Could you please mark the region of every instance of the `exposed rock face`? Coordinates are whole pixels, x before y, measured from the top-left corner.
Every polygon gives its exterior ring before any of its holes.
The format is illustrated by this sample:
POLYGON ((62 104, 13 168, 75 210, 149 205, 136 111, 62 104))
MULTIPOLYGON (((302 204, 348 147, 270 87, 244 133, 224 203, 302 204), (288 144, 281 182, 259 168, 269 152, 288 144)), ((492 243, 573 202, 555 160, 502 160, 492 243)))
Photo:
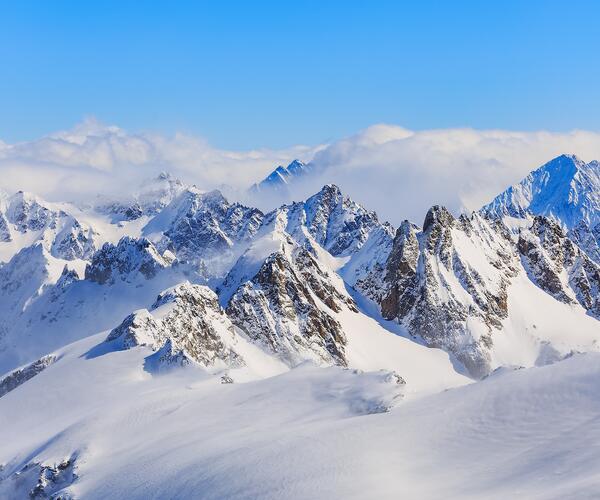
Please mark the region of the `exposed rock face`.
POLYGON ((76 471, 77 454, 74 454, 59 463, 47 463, 31 462, 9 476, 3 479, 5 488, 3 493, 11 495, 7 498, 22 499, 20 498, 63 500, 71 500, 75 498, 68 489, 78 478, 76 471))
POLYGON ((175 215, 165 233, 168 243, 168 247, 174 250, 180 260, 195 260, 201 257, 211 257, 219 254, 231 248, 238 241, 248 241, 255 235, 263 220, 263 214, 259 210, 246 207, 238 203, 230 204, 218 190, 202 194, 188 189, 166 209, 173 211, 175 215))
POLYGON ((573 241, 594 261, 600 265, 600 222, 593 226, 589 226, 586 222, 583 221, 568 231, 569 238, 573 241))
POLYGON ((388 319, 397 319, 413 335, 422 337, 429 345, 442 348, 456 355, 475 377, 481 377, 490 371, 489 349, 492 345, 492 332, 499 328, 508 311, 507 288, 516 271, 516 260, 511 250, 510 235, 501 231, 490 222, 476 214, 456 220, 445 208, 436 206, 427 213, 421 233, 406 220, 398 229, 387 263, 382 288, 372 287, 373 275, 358 283, 357 287, 379 302, 383 316, 388 319), (474 252, 480 254, 482 258, 475 260, 471 258, 474 252))
POLYGON ((100 213, 111 216, 114 222, 121 221, 132 221, 138 219, 144 215, 143 207, 136 201, 125 202, 117 201, 108 201, 96 206, 96 210, 100 213))
POLYGON ((56 223, 57 213, 42 205, 35 196, 20 191, 10 198, 6 215, 9 222, 13 224, 16 230, 22 233, 29 231, 37 231, 45 229, 47 227, 51 227, 56 223))
POLYGON ((51 246, 50 252, 55 257, 67 260, 81 259, 86 260, 90 259, 95 250, 94 239, 94 234, 92 228, 85 228, 76 220, 69 217, 70 219, 56 236, 51 246))
MULTIPOLYGON (((348 197, 344 197, 338 187, 332 184, 324 186, 320 192, 309 198, 303 203, 297 203, 283 207, 274 212, 286 210, 288 222, 286 231, 293 236, 298 237, 298 231, 303 225, 314 240, 335 256, 349 255, 361 247, 368 238, 371 231, 381 225, 375 213, 368 211, 348 197)), ((273 212, 266 218, 273 218, 273 212)))
POLYGON ((47 355, 22 368, 13 371, 0 380, 0 397, 15 389, 35 376, 45 369, 50 365, 56 361, 56 357, 52 355, 47 355))
MULTIPOLYGON (((36 244, 22 249, 6 264, 0 268, 0 296, 4 302, 2 305, 6 306, 9 301, 14 300, 15 301, 11 306, 12 312, 17 313, 21 310, 27 300, 38 294, 46 282, 49 277, 49 255, 40 242, 36 244)), ((6 318, 0 318, 0 322, 6 318)))
POLYGON ((117 278, 126 281, 134 278, 139 274, 148 279, 153 278, 160 270, 169 266, 172 262, 166 257, 160 255, 152 243, 146 239, 136 239, 128 237, 123 237, 116 246, 110 243, 105 243, 101 249, 93 255, 91 263, 86 266, 85 278, 100 284, 109 283, 114 283, 117 278))
POLYGON ((565 303, 579 303, 593 316, 600 318, 600 266, 594 262, 566 236, 559 224, 547 218, 540 216, 536 216, 530 229, 521 231, 518 240, 518 249, 522 257, 524 265, 530 277, 538 286, 558 300, 565 303))
MULTIPOLYGON (((386 276, 387 286, 376 286, 369 290, 375 299, 379 299, 383 316, 387 318, 405 317, 416 300, 416 296, 418 285, 417 267, 420 251, 417 236, 417 228, 405 220, 398 229, 394 238, 392 250, 389 256, 387 264, 388 272, 386 276)), ((365 283, 361 282, 358 287, 364 287, 365 283)))
POLYGON ((83 224, 73 217, 62 210, 51 209, 52 205, 29 193, 19 192, 9 197, 1 205, 5 205, 4 214, 0 205, 0 242, 12 242, 14 233, 36 233, 37 238, 54 257, 67 260, 82 259, 88 259, 95 250, 94 238, 95 234, 91 227, 83 224))
POLYGON ((0 210, 0 242, 8 242, 12 241, 12 237, 11 236, 10 231, 7 220, 3 213, 0 210))
POLYGON ((278 353, 289 365, 294 365, 306 359, 312 359, 320 363, 346 365, 344 350, 346 339, 340 324, 333 315, 344 308, 356 311, 355 302, 335 287, 328 274, 308 251, 301 247, 296 247, 291 254, 281 251, 271 254, 264 262, 255 277, 243 284, 231 298, 226 309, 233 322, 242 329, 254 340, 273 352, 278 353))
POLYGON ((137 311, 130 315, 117 327, 110 332, 107 341, 118 341, 121 348, 126 349, 141 345, 151 347, 156 353, 151 362, 156 365, 185 365, 193 361, 207 368, 218 366, 225 367, 244 366, 244 359, 235 352, 236 338, 233 325, 219 305, 217 295, 205 286, 183 283, 161 293, 150 309, 137 311))

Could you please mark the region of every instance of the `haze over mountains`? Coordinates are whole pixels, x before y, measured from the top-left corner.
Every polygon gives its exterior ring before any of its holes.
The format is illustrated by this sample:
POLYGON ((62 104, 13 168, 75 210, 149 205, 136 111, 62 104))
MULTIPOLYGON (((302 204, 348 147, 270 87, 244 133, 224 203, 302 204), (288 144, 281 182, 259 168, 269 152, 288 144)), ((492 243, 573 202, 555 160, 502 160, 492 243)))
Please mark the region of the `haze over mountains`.
MULTIPOLYGON (((335 184, 327 184, 301 202, 288 202, 269 212, 227 199, 220 191, 203 191, 163 172, 142 184, 134 195, 92 198, 74 203, 49 201, 30 193, 5 193, 0 198, 0 364, 0 442, 0 493, 10 497, 103 498, 130 489, 130 498, 185 497, 202 488, 208 498, 325 497, 333 493, 364 499, 366 491, 392 499, 401 491, 432 499, 444 491, 454 495, 498 497, 514 493, 547 497, 559 491, 568 497, 595 491, 600 453, 586 448, 586 467, 576 467, 580 443, 600 437, 592 416, 600 404, 595 387, 600 344, 600 164, 563 154, 540 167, 477 211, 460 215, 436 204, 418 220, 405 220, 396 227, 348 196, 335 184), (544 486, 534 472, 543 462, 549 475, 560 463, 563 471, 544 486), (571 437, 548 457, 551 439, 560 433, 571 437), (523 442, 516 421, 528 429, 544 423, 523 442), (459 471, 485 468, 469 482, 459 471), (322 455, 302 443, 303 436, 321 449, 322 455), (31 401, 39 401, 42 412, 31 412, 31 401)), ((290 185, 322 176, 322 169, 295 160, 249 188, 254 196, 291 196, 290 185)))

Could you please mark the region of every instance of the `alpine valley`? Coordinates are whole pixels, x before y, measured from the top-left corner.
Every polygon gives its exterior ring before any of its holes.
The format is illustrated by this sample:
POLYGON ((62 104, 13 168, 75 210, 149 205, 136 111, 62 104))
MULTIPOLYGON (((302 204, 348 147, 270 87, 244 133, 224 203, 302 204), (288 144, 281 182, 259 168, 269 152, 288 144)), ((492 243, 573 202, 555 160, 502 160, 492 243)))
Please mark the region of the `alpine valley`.
MULTIPOLYGON (((405 221, 395 228, 330 184, 304 201, 288 203, 267 213, 225 198, 219 191, 204 191, 164 173, 142 184, 131 197, 100 197, 85 204, 49 202, 31 193, 0 193, 0 498, 104 499, 255 498, 591 498, 600 491, 600 219, 600 163, 563 155, 545 164, 474 213, 455 214, 435 205, 418 221, 405 221)), ((271 191, 283 196, 296 179, 310 176, 318 167, 295 161, 248 189, 257 198, 271 191)))

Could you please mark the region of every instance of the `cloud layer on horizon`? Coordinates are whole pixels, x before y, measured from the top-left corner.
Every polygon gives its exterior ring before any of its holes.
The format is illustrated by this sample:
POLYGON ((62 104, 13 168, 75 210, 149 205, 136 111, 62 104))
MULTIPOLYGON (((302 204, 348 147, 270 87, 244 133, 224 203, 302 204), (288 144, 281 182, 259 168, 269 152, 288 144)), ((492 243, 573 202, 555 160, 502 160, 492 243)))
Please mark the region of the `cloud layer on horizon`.
MULTIPOLYGON (((132 133, 88 119, 70 130, 55 133, 33 141, 14 144, 0 143, 0 187, 9 192, 21 189, 34 192, 50 199, 86 199, 99 193, 126 192, 143 180, 165 170, 203 189, 231 186, 230 193, 244 193, 245 188, 262 178, 280 164, 286 164, 294 158, 313 162, 317 173, 293 188, 290 198, 301 199, 317 191, 324 183, 336 183, 348 194, 396 225, 405 218, 420 222, 430 205, 441 204, 455 212, 476 209, 508 186, 518 181, 530 171, 562 153, 575 153, 587 161, 600 158, 600 133, 580 130, 568 132, 519 132, 500 130, 449 129, 414 131, 391 125, 374 125, 354 135, 326 145, 293 147, 283 150, 226 151, 213 147, 201 138, 184 134, 169 136, 153 133, 132 133)), ((252 200, 245 197, 246 201, 255 203, 264 209, 270 208, 274 200, 265 199, 252 200)))

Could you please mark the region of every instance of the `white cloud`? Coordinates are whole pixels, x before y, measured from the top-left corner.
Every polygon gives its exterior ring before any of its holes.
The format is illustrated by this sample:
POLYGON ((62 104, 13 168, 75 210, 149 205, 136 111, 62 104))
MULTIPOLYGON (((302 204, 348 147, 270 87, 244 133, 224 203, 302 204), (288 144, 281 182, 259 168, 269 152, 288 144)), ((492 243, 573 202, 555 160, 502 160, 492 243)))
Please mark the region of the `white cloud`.
POLYGON ((35 192, 51 199, 84 197, 99 192, 126 191, 139 182, 161 171, 166 170, 188 182, 197 184, 200 188, 211 189, 225 183, 237 189, 242 189, 268 173, 278 164, 287 162, 296 157, 312 157, 317 148, 302 146, 297 146, 284 150, 273 150, 263 149, 239 152, 222 150, 210 146, 204 139, 179 133, 169 137, 154 133, 130 133, 113 126, 105 126, 92 119, 88 119, 72 129, 51 134, 34 141, 12 144, 0 143, 0 187, 8 191, 21 189, 35 192))
POLYGON ((341 140, 316 153, 314 163, 322 174, 312 183, 298 187, 302 191, 294 194, 299 198, 316 189, 325 182, 335 182, 346 192, 369 208, 376 210, 382 217, 396 224, 406 218, 421 223, 427 209, 434 204, 444 205, 456 213, 479 208, 508 186, 519 181, 532 170, 562 153, 573 153, 588 161, 600 158, 600 133, 580 131, 562 133, 544 132, 518 132, 498 130, 446 129, 411 132, 399 127, 378 125, 345 139, 341 140))
MULTIPOLYGON (((313 160, 319 174, 294 188, 293 198, 300 199, 315 192, 325 183, 336 183, 351 196, 395 224, 406 218, 420 223, 427 209, 434 204, 443 204, 455 212, 478 208, 509 185, 518 181, 531 170, 562 153, 575 153, 587 161, 600 158, 600 133, 586 131, 554 132, 518 132, 498 130, 450 129, 414 131, 391 125, 377 125, 326 146, 298 146, 282 150, 228 151, 214 148, 201 138, 183 134, 168 136, 152 133, 129 133, 117 127, 101 125, 91 118, 71 130, 55 133, 34 141, 15 144, 0 143, 0 186, 9 191, 22 189, 36 192, 51 199, 84 197, 99 192, 130 190, 134 184, 166 169, 186 181, 207 190, 226 184, 240 190, 261 179, 278 164, 287 164, 291 159, 313 160)), ((269 208, 266 200, 256 200, 264 208, 269 208)))

